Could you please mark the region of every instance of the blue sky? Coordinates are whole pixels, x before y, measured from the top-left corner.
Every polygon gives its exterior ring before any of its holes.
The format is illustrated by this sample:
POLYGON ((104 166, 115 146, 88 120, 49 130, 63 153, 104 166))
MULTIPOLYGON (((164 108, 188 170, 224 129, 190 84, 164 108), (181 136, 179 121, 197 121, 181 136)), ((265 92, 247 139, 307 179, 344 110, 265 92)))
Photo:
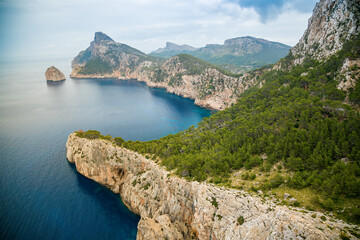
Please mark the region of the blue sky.
POLYGON ((94 32, 103 31, 116 41, 125 43, 147 53, 151 51, 164 46, 167 41, 199 47, 209 43, 215 43, 222 44, 225 39, 250 35, 284 43, 290 45, 295 45, 307 27, 307 22, 317 1, 313 0, 173 0, 48 0, 0 0, 0 49, 2 58, 69 57, 73 57, 81 50, 85 49, 93 38, 94 32))

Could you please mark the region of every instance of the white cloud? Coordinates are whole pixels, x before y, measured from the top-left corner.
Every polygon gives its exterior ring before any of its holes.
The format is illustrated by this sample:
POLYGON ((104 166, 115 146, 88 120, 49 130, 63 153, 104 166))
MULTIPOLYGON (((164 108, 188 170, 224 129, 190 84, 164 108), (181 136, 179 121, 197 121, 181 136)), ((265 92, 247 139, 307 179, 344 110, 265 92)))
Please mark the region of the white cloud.
MULTIPOLYGON (((11 16, 13 20, 9 26, 1 29, 2 35, 7 37, 2 39, 0 43, 6 43, 7 55, 51 55, 74 56, 81 50, 85 49, 93 38, 94 31, 102 31, 117 41, 125 43, 145 52, 149 52, 163 46, 168 41, 200 47, 210 43, 222 44, 225 39, 248 35, 285 43, 291 45, 295 45, 307 26, 307 21, 311 14, 301 9, 296 9, 299 5, 299 0, 294 0, 290 3, 284 5, 277 17, 265 23, 261 22, 261 15, 251 7, 245 8, 232 1, 222 0, 120 0, 64 0, 60 1, 38 0, 15 0, 6 2, 7 6, 0 13, 12 14, 11 8, 19 10, 11 16), (44 50, 51 43, 53 47, 44 50)), ((306 4, 312 4, 313 0, 306 0, 306 4)))

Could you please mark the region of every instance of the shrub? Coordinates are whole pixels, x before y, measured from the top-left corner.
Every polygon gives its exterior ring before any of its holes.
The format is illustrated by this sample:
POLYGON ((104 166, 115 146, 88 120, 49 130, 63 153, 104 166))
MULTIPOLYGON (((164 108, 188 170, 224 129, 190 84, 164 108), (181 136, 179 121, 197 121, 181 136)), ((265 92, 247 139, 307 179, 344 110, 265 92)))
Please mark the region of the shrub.
POLYGON ((106 140, 111 141, 112 139, 113 138, 109 135, 105 135, 107 136, 100 135, 100 138, 106 140))
POLYGON ((239 216, 237 220, 238 225, 242 225, 244 222, 244 217, 243 216, 239 216))
POLYGON ((125 141, 120 137, 115 137, 114 140, 117 145, 122 146, 125 141))
POLYGON ((251 179, 249 180, 254 180, 256 178, 256 174, 254 173, 250 173, 249 178, 251 179))
POLYGON ((218 208, 218 203, 215 197, 212 197, 212 199, 211 204, 216 208, 218 208))
POLYGON ((101 137, 99 136, 101 136, 99 131, 93 130, 88 130, 88 131, 81 133, 82 132, 78 132, 75 134, 79 137, 90 139, 97 139, 101 137))

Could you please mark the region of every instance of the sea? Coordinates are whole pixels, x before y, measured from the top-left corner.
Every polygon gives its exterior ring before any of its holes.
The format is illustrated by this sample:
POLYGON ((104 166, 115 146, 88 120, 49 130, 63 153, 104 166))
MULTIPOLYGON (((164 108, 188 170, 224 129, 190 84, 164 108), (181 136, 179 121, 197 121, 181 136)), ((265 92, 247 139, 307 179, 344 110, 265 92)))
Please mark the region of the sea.
POLYGON ((144 83, 133 80, 105 79, 70 79, 69 75, 71 71, 71 59, 67 58, 50 59, 44 58, 35 60, 0 61, 0 239, 136 239, 137 227, 140 218, 125 207, 120 197, 104 187, 78 173, 73 165, 66 160, 66 142, 68 135, 77 130, 95 129, 103 134, 130 140, 148 141, 179 132, 193 125, 197 125, 202 118, 211 116, 211 111, 194 105, 194 101, 168 93, 164 89, 150 88, 144 83), (64 82, 47 82, 44 73, 51 64, 61 70, 68 78, 64 82))

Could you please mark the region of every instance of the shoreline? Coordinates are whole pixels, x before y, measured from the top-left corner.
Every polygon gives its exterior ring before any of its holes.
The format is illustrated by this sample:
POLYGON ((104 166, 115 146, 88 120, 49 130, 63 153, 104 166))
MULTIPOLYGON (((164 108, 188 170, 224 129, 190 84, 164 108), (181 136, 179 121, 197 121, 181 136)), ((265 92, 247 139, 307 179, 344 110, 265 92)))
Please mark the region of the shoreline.
POLYGON ((185 96, 177 93, 173 91, 169 91, 167 87, 162 85, 158 85, 154 84, 155 85, 149 85, 147 81, 143 80, 140 80, 136 78, 125 78, 114 76, 102 76, 104 75, 95 76, 91 75, 78 77, 76 76, 71 76, 70 74, 70 78, 73 79, 91 79, 95 80, 104 79, 123 80, 125 81, 130 80, 134 80, 138 82, 142 82, 146 84, 149 88, 160 89, 164 89, 167 93, 172 94, 174 94, 183 98, 189 99, 195 102, 193 104, 198 106, 207 110, 214 111, 221 111, 225 109, 221 109, 215 108, 209 105, 207 105, 200 103, 197 102, 196 99, 190 96, 185 96))
POLYGON ((81 138, 72 133, 69 137, 66 144, 68 161, 76 165, 76 170, 81 174, 101 184, 120 196, 124 204, 134 213, 141 217, 138 227, 137 239, 212 239, 266 239, 271 238, 286 239, 303 237, 309 239, 337 239, 346 228, 354 228, 358 226, 348 224, 340 220, 326 216, 326 220, 321 220, 322 213, 299 208, 276 205, 271 199, 265 199, 241 190, 230 189, 202 182, 189 181, 174 175, 150 159, 128 149, 117 146, 113 142, 101 139, 90 140, 85 138, 81 138), (315 212, 318 217, 311 217, 315 212))

